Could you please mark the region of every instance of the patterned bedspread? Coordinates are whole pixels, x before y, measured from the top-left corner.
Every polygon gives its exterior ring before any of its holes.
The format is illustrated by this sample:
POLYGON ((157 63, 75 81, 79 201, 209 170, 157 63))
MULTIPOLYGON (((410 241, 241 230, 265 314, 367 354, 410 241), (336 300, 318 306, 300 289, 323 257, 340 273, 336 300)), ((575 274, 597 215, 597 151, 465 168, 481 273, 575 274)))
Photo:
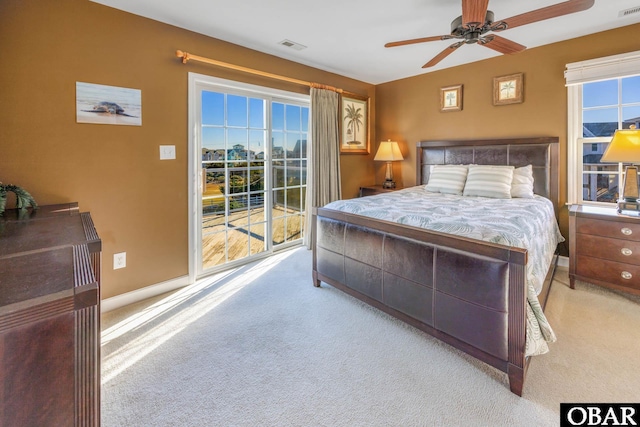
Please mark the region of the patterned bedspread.
POLYGON ((528 291, 526 345, 525 354, 529 356, 543 354, 549 351, 547 343, 556 341, 555 334, 548 323, 540 305, 537 296, 541 289, 556 247, 558 243, 564 241, 557 224, 552 203, 548 199, 538 196, 532 199, 521 198, 505 199, 495 199, 480 197, 467 197, 427 192, 422 185, 397 191, 361 198, 337 201, 324 206, 328 208, 398 223, 514 247, 528 249, 527 279, 528 291))

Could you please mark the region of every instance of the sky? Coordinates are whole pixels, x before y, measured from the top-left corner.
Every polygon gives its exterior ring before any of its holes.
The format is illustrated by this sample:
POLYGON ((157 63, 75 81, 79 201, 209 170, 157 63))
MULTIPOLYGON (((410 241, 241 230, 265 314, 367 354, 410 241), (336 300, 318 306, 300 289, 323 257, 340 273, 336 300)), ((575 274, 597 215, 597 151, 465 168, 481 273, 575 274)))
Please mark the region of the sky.
POLYGON ((620 105, 622 109, 622 119, 623 121, 633 118, 640 117, 640 76, 636 76, 621 79, 619 88, 619 79, 583 84, 583 107, 584 111, 583 120, 586 123, 605 122, 618 122, 618 109, 620 105))
MULTIPOLYGON (((237 144, 243 145, 256 153, 263 152, 265 148, 265 141, 268 135, 267 128, 268 101, 263 99, 227 94, 227 105, 228 149, 237 144)), ((272 102, 272 135, 274 147, 284 147, 292 151, 297 141, 307 139, 309 112, 308 107, 272 102)), ((210 149, 224 149, 224 129, 225 119, 224 100, 225 94, 216 92, 202 91, 202 105, 203 147, 210 149)))

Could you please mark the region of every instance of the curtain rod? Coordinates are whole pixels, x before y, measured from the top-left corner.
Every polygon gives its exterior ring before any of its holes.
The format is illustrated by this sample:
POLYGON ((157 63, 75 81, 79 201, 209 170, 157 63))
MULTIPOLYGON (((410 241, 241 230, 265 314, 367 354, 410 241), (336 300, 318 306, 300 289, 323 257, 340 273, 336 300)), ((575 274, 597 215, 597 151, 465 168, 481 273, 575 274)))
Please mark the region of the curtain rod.
POLYGON ((363 96, 346 91, 342 89, 327 85, 305 81, 276 74, 261 71, 220 61, 200 56, 177 50, 176 52, 176 56, 182 59, 182 63, 185 64, 190 60, 197 61, 230 69, 260 76, 288 82, 313 88, 326 89, 350 96, 361 98, 363 96))

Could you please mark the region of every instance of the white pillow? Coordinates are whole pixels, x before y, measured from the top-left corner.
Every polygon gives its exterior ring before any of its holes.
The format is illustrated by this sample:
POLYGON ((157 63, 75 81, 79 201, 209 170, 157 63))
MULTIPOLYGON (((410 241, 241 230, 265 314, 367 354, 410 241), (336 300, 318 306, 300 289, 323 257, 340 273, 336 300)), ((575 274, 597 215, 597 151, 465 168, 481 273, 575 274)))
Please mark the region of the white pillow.
POLYGON ((514 166, 498 166, 476 165, 470 165, 463 193, 464 196, 477 196, 493 198, 511 198, 511 183, 513 178, 514 166))
POLYGON ((464 165, 435 165, 430 174, 429 180, 425 188, 427 191, 434 192, 438 192, 448 194, 453 194, 462 195, 468 171, 468 167, 464 165))
POLYGON ((534 198, 534 179, 532 173, 532 165, 526 165, 528 166, 517 168, 514 171, 511 186, 511 197, 516 198, 534 198))

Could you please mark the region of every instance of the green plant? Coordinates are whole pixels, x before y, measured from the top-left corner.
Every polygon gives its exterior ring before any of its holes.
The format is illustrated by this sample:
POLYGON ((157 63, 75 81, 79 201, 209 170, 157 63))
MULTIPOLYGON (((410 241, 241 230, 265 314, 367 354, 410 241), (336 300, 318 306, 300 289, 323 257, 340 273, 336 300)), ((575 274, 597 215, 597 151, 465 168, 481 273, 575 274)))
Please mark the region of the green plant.
POLYGON ((10 184, 4 184, 0 183, 0 217, 4 212, 6 207, 7 195, 8 192, 13 192, 16 196, 16 207, 19 209, 25 209, 30 206, 35 209, 37 208, 37 204, 35 200, 30 193, 18 186, 10 184))

